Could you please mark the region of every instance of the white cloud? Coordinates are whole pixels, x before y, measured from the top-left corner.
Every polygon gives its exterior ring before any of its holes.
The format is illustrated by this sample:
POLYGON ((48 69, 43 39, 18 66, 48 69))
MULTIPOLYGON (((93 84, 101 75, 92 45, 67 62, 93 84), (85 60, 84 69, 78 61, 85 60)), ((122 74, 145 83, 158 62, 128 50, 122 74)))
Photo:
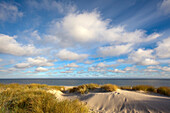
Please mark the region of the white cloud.
POLYGON ((161 58, 170 58, 170 37, 167 38, 163 40, 163 41, 158 43, 158 47, 154 49, 156 50, 156 55, 161 58))
POLYGON ((27 68, 35 66, 51 66, 55 65, 51 62, 54 62, 46 59, 47 58, 41 57, 37 56, 39 57, 33 58, 29 58, 31 57, 27 58, 27 61, 22 63, 19 63, 14 66, 17 68, 27 68))
POLYGON ((14 66, 17 68, 26 68, 30 67, 30 64, 28 63, 19 63, 14 66))
POLYGON ((1 2, 0 5, 0 20, 5 21, 12 21, 10 20, 15 21, 16 19, 16 18, 24 16, 23 15, 23 13, 19 11, 17 6, 15 5, 3 2, 1 2))
POLYGON ((95 67, 93 66, 88 68, 88 72, 105 72, 107 70, 105 69, 100 67, 96 67, 95 65, 95 67))
POLYGON ((74 68, 72 67, 77 68, 80 66, 74 63, 70 63, 70 64, 65 65, 65 67, 71 67, 74 68))
POLYGON ((31 35, 33 37, 37 39, 38 40, 42 39, 41 38, 39 35, 38 31, 36 30, 32 32, 31 35))
POLYGON ((170 67, 165 66, 160 69, 164 71, 170 72, 170 67))
POLYGON ((112 46, 100 47, 97 52, 98 52, 99 56, 104 56, 102 57, 111 56, 119 56, 120 55, 130 53, 128 52, 132 51, 132 49, 131 44, 126 44, 128 45, 120 45, 112 46))
POLYGON ((0 59, 0 62, 4 61, 2 60, 4 59, 0 59))
POLYGON ((163 0, 163 1, 160 7, 161 11, 165 14, 170 14, 170 6, 169 8, 170 4, 170 0, 163 0))
POLYGON ((123 70, 115 69, 113 70, 108 70, 109 72, 118 73, 125 73, 125 71, 123 70))
POLYGON ((83 63, 87 64, 92 64, 94 62, 92 61, 88 60, 83 63))
POLYGON ((61 59, 62 60, 76 60, 81 61, 87 58, 89 56, 86 54, 79 54, 69 51, 65 49, 61 50, 60 50, 57 55, 57 57, 61 59))
POLYGON ((137 68, 136 70, 135 66, 131 67, 127 67, 123 70, 126 71, 137 71, 137 68))
POLYGON ((63 46, 72 46, 99 42, 96 44, 102 44, 109 43, 111 44, 116 43, 120 44, 125 43, 129 43, 133 44, 137 43, 146 42, 153 40, 160 36, 160 34, 156 33, 154 33, 150 35, 146 35, 144 30, 137 30, 133 32, 129 32, 124 29, 125 28, 120 26, 116 27, 110 26, 110 24, 108 20, 103 20, 99 13, 95 11, 91 12, 75 13, 71 13, 67 15, 60 21, 53 21, 50 29, 51 35, 53 38, 52 42, 56 41, 63 46))
POLYGON ((144 69, 145 72, 152 72, 150 73, 154 72, 158 72, 158 70, 148 69, 144 69))
POLYGON ((49 70, 46 68, 41 67, 37 67, 35 70, 35 71, 40 72, 45 72, 49 70))
POLYGON ((27 58, 27 62, 32 65, 35 66, 53 66, 54 64, 48 61, 46 58, 42 57, 38 57, 34 58, 27 58))
POLYGON ((102 63, 99 63, 95 66, 98 67, 104 67, 109 66, 105 64, 101 62, 102 63))
POLYGON ((146 68, 149 69, 158 69, 164 71, 170 72, 170 67, 166 66, 163 67, 159 66, 150 66, 146 68))
POLYGON ((15 40, 15 37, 7 36, 9 35, 0 34, 0 53, 11 54, 17 56, 26 56, 40 54, 41 50, 36 48, 32 45, 23 45, 19 43, 15 40))
POLYGON ((72 73, 74 72, 70 70, 66 70, 66 71, 59 72, 62 73, 72 73))
POLYGON ((160 63, 156 61, 155 62, 155 57, 152 55, 153 51, 154 50, 147 50, 139 49, 136 51, 131 53, 128 58, 128 62, 130 63, 134 63, 138 65, 156 65, 160 63))

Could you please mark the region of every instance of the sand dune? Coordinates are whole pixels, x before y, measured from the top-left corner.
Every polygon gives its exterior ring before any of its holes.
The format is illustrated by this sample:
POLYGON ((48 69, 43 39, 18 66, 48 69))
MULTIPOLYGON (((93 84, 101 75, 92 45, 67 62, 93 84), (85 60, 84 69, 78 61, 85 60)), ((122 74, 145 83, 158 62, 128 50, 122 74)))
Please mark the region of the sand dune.
POLYGON ((63 94, 61 95, 65 98, 73 99, 77 98, 86 103, 90 107, 92 111, 103 113, 113 113, 117 112, 128 113, 137 113, 135 112, 142 113, 169 113, 170 111, 170 97, 154 95, 146 94, 133 91, 119 90, 118 91, 112 92, 102 92, 104 93, 99 92, 95 92, 87 94, 82 95, 70 94, 63 94))

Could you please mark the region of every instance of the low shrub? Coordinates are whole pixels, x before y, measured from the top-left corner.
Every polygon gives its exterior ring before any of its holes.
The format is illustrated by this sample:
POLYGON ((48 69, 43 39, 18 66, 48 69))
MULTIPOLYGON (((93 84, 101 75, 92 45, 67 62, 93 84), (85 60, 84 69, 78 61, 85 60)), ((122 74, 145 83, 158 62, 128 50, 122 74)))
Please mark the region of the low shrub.
POLYGON ((101 89, 105 89, 103 90, 110 92, 115 91, 119 88, 118 87, 117 85, 110 84, 106 84, 102 86, 101 85, 101 89))
POLYGON ((156 92, 156 90, 153 86, 145 85, 136 85, 138 86, 134 86, 133 85, 132 90, 139 90, 151 92, 156 92))
POLYGON ((162 94, 168 96, 170 96, 170 87, 160 87, 157 89, 157 93, 162 94))

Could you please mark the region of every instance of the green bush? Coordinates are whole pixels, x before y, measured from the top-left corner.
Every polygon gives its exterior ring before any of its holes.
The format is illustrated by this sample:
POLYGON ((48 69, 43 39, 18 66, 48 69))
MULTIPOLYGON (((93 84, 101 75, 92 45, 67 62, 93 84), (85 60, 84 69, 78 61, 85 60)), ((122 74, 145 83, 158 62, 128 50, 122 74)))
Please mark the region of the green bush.
POLYGON ((100 87, 106 91, 110 92, 115 91, 119 88, 118 87, 117 85, 110 84, 106 84, 100 87))
POLYGON ((162 94, 168 96, 170 96, 170 87, 160 87, 157 89, 157 93, 162 94))
POLYGON ((151 92, 156 92, 156 90, 153 86, 143 85, 136 85, 138 86, 134 86, 133 85, 132 90, 139 90, 151 92))

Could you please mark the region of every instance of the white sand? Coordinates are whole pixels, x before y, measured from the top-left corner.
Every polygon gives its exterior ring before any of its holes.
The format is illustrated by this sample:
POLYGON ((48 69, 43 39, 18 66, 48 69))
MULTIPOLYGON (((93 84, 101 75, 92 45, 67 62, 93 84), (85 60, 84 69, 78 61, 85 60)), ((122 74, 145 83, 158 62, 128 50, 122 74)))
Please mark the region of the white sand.
MULTIPOLYGON (((59 91, 51 91, 51 93, 55 94, 58 99, 75 99, 77 98, 84 102, 89 106, 92 111, 103 113, 145 113, 170 113, 170 97, 156 95, 152 95, 138 92, 133 91, 119 90, 115 92, 95 92, 87 94, 82 95, 78 94, 71 93, 63 93, 59 91)), ((73 86, 69 87, 70 88, 73 86)))

